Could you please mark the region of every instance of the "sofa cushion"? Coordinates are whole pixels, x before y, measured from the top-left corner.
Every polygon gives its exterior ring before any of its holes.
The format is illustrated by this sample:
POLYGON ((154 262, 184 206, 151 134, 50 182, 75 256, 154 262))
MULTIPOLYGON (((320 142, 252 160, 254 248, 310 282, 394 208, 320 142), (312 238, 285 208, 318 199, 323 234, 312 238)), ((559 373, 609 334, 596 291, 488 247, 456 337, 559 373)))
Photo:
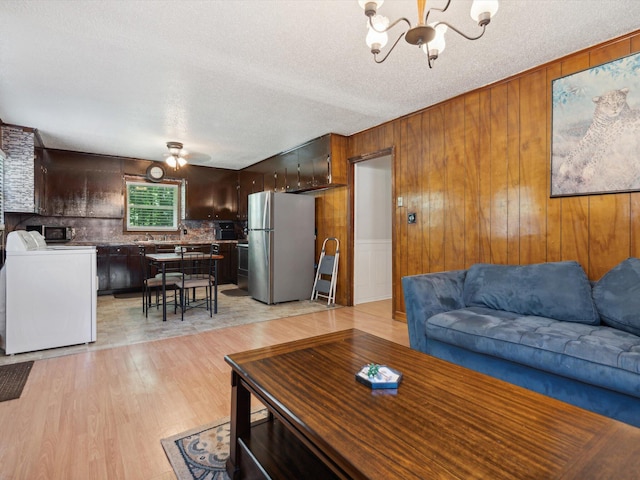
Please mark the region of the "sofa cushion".
POLYGON ((426 337, 475 352, 507 360, 634 396, 640 398, 640 337, 605 326, 594 326, 571 322, 566 322, 535 316, 524 316, 513 313, 481 307, 470 307, 434 315, 427 322, 426 337))
POLYGON ((465 306, 477 306, 513 312, 523 315, 533 315, 560 320, 596 325, 600 323, 600 318, 593 302, 590 283, 580 264, 574 261, 564 261, 521 266, 484 264, 476 264, 470 267, 466 275, 463 294, 465 306))
POLYGON ((593 297, 597 308, 604 324, 635 334, 640 336, 640 259, 631 257, 619 264, 604 275, 595 285, 593 289, 593 297))

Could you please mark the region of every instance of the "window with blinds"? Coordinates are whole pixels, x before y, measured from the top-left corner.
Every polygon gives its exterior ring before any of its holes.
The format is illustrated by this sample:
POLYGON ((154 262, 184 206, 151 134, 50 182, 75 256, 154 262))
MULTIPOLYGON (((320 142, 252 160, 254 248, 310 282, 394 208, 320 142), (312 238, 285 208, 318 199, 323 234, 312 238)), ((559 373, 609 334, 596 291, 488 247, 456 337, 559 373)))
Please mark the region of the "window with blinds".
POLYGON ((150 230, 161 231, 174 231, 178 229, 179 217, 179 185, 171 183, 154 184, 141 182, 134 182, 126 181, 126 227, 128 231, 146 231, 150 230))

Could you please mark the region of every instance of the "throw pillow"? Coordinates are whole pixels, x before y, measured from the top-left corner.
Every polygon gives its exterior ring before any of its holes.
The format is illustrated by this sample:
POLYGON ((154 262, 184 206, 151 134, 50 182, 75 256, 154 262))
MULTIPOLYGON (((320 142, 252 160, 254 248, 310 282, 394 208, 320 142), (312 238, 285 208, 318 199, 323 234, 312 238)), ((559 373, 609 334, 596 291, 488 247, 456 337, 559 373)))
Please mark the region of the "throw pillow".
POLYGON ((590 283, 580 264, 574 261, 564 261, 520 266, 484 264, 475 264, 468 270, 464 285, 463 296, 466 306, 478 306, 518 313, 524 315, 534 315, 559 320, 596 325, 600 323, 600 318, 593 302, 590 283))
POLYGON ((597 308, 604 324, 640 336, 640 259, 631 257, 616 266, 604 275, 595 285, 593 289, 593 297, 597 308))

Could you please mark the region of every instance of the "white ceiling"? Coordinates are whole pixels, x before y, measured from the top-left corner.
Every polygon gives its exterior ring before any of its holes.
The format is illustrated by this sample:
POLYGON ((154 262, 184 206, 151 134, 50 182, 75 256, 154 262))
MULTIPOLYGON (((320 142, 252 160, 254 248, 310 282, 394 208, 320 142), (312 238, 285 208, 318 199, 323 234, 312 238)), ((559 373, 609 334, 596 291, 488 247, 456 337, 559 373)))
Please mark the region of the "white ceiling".
MULTIPOLYGON (((483 39, 471 43, 450 31, 447 35, 447 48, 430 71, 422 52, 402 41, 384 64, 376 65, 364 41, 366 18, 356 0, 244 0, 174 1, 0 0, 0 119, 6 123, 37 128, 46 147, 157 160, 164 159, 166 141, 181 141, 192 154, 190 163, 239 169, 329 132, 349 135, 639 28, 640 0, 503 0, 483 39)), ((472 0, 453 0, 446 14, 433 13, 429 20, 446 20, 471 35, 479 28, 468 14, 472 0)), ((394 19, 405 15, 415 24, 415 0, 387 0, 379 12, 394 19)), ((429 0, 427 7, 443 7, 445 0, 429 0)))

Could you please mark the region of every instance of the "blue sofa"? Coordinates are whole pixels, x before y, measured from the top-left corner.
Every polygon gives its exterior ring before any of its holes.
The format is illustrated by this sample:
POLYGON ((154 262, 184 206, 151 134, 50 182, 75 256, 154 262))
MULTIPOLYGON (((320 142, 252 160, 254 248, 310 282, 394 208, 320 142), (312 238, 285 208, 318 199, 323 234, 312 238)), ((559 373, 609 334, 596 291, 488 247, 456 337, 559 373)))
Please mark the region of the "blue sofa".
POLYGON ((593 285, 578 262, 553 262, 522 266, 477 264, 465 270, 417 275, 402 278, 411 348, 633 425, 640 428, 640 259, 629 258, 615 267, 593 285))

